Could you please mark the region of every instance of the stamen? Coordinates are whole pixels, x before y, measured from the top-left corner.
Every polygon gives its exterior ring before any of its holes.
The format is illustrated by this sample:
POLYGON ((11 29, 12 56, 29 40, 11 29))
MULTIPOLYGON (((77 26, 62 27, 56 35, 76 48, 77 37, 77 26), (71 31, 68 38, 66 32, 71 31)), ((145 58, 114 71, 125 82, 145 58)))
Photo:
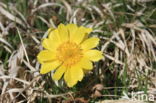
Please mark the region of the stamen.
POLYGON ((57 56, 60 61, 63 62, 66 67, 70 67, 78 62, 79 62, 82 57, 83 56, 82 51, 80 47, 80 46, 73 42, 68 41, 60 45, 57 49, 57 56))

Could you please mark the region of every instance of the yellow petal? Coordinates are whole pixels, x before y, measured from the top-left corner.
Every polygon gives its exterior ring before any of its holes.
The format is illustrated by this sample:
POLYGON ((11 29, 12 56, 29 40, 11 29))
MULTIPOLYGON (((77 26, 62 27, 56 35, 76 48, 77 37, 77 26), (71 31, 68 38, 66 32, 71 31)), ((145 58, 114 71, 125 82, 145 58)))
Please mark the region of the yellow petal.
POLYGON ((84 56, 90 60, 93 61, 98 61, 103 58, 102 52, 97 50, 89 50, 85 52, 84 51, 84 56))
POLYGON ((66 70, 66 69, 63 65, 59 67, 54 74, 53 77, 54 80, 59 80, 62 76, 66 70))
POLYGON ((88 70, 92 70, 93 69, 93 65, 91 61, 87 58, 82 58, 80 62, 77 64, 80 65, 83 69, 88 70))
POLYGON ((46 49, 47 49, 49 48, 50 50, 49 45, 48 41, 49 41, 46 37, 42 42, 42 46, 46 49))
POLYGON ((71 77, 73 81, 79 81, 77 80, 81 81, 83 78, 84 74, 81 66, 79 65, 74 65, 76 66, 72 66, 71 69, 71 77))
POLYGON ((71 41, 73 41, 77 43, 78 44, 79 44, 83 41, 87 34, 88 35, 92 30, 93 29, 83 27, 79 27, 76 31, 74 35, 73 33, 71 36, 71 41))
POLYGON ((42 63, 48 61, 54 60, 56 57, 55 53, 48 50, 44 50, 40 52, 37 57, 39 62, 42 63))
POLYGON ((41 74, 45 74, 55 69, 61 65, 61 64, 57 59, 56 61, 50 62, 49 62, 42 64, 40 72, 41 74))
POLYGON ((69 68, 68 68, 64 75, 64 79, 66 82, 66 84, 69 80, 70 82, 70 77, 69 68))
POLYGON ((88 38, 89 33, 93 31, 93 29, 91 28, 86 28, 86 33, 84 37, 84 40, 88 38))
POLYGON ((95 37, 91 37, 93 38, 90 38, 84 41, 81 45, 82 49, 87 50, 91 49, 97 46, 99 42, 99 38, 95 37))
POLYGON ((67 26, 69 33, 69 35, 70 39, 74 37, 76 32, 78 28, 76 24, 68 24, 67 26))
POLYGON ((54 30, 49 32, 49 37, 48 35, 49 39, 59 41, 57 42, 61 42, 61 38, 59 34, 59 30, 57 29, 54 30))
POLYGON ((69 36, 67 27, 63 24, 60 24, 58 27, 59 34, 61 38, 61 41, 68 41, 69 40, 69 36))
POLYGON ((59 41, 50 39, 45 38, 42 43, 42 46, 46 49, 51 50, 49 51, 54 51, 55 52, 58 47, 58 46, 61 44, 57 42, 59 41))
POLYGON ((64 79, 68 86, 69 87, 73 87, 77 82, 72 80, 71 75, 71 68, 67 68, 67 70, 64 75, 64 79))
POLYGON ((48 29, 48 33, 50 33, 52 31, 56 29, 57 28, 51 27, 48 29))
POLYGON ((73 87, 77 82, 82 80, 84 75, 82 68, 81 68, 77 66, 78 67, 74 66, 72 67, 67 69, 67 71, 65 73, 64 78, 68 86, 69 87, 73 87))

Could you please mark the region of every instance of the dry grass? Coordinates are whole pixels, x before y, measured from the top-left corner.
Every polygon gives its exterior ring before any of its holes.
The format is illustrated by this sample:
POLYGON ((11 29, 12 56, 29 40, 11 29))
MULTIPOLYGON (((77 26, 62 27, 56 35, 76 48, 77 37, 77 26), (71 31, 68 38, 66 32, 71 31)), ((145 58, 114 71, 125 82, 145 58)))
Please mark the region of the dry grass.
MULTIPOLYGON (((23 103, 28 102, 37 103, 35 102, 44 103, 60 102, 71 103, 74 101, 85 103, 90 102, 92 103, 106 99, 112 99, 110 100, 124 98, 125 94, 131 98, 128 94, 132 92, 136 93, 141 92, 155 95, 156 89, 156 23, 156 7, 155 9, 156 2, 152 0, 89 0, 47 0, 1 0, 0 3, 0 94, 0 103, 6 103, 16 102, 23 103), (47 36, 46 30, 50 27, 56 27, 60 23, 74 23, 88 27, 92 27, 94 30, 91 36, 98 36, 101 40, 98 48, 104 53, 105 58, 99 62, 94 64, 95 69, 87 74, 83 81, 74 87, 72 88, 68 88, 63 81, 53 81, 51 78, 51 74, 43 75, 39 75, 40 65, 36 59, 37 53, 42 49, 40 41, 47 36)), ((110 103, 105 101, 102 103, 110 103)))

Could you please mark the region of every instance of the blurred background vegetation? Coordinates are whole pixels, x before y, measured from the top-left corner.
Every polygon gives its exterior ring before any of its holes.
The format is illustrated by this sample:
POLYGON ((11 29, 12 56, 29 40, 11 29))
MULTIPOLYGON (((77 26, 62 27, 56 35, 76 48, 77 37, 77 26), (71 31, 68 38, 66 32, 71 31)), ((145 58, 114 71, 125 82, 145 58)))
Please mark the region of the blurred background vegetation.
MULTIPOLYGON (((23 103, 62 103, 60 102, 69 103, 74 103, 74 101, 80 103, 94 103, 99 101, 103 101, 103 103, 109 103, 104 100, 117 100, 124 99, 128 102, 131 98, 131 92, 138 94, 149 94, 155 95, 156 89, 156 0, 1 0, 0 3, 0 95, 0 103, 6 103, 16 102, 23 103), (74 23, 80 26, 90 27, 94 29, 90 36, 97 36, 101 39, 98 48, 100 50, 104 53, 104 59, 94 64, 94 69, 85 75, 87 76, 73 88, 68 88, 62 80, 58 81, 54 81, 50 78, 52 74, 39 75, 40 65, 37 61, 36 57, 40 50, 42 50, 41 42, 43 38, 47 37, 47 31, 49 27, 56 27, 61 23, 65 24, 74 23)), ((124 103, 119 101, 113 101, 110 103, 124 103)))

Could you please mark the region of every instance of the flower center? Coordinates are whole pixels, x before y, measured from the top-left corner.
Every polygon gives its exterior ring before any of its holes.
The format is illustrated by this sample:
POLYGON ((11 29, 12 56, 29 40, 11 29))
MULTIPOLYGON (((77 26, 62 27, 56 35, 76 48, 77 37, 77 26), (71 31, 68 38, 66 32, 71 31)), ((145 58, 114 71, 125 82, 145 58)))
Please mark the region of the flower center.
POLYGON ((60 45, 57 49, 57 56, 60 61, 64 63, 63 64, 67 67, 70 67, 75 64, 79 61, 80 61, 80 60, 82 57, 83 56, 82 51, 80 48, 80 46, 73 42, 68 41, 60 45))

